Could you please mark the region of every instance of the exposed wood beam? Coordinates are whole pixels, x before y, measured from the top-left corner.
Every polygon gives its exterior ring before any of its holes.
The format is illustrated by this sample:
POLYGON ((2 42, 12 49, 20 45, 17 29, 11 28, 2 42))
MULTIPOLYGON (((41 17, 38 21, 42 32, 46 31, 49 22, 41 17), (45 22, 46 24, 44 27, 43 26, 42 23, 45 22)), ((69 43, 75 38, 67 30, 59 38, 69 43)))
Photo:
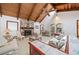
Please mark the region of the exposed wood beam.
POLYGON ((38 22, 42 22, 42 21, 47 15, 46 13, 46 15, 38 22))
POLYGON ((63 7, 64 9, 62 10, 68 10, 69 9, 69 5, 68 4, 64 4, 63 7))
POLYGON ((54 9, 56 9, 56 7, 52 2, 51 4, 54 9))
POLYGON ((57 12, 61 12, 68 11, 72 11, 79 10, 79 4, 77 7, 76 4, 72 4, 68 3, 70 4, 65 4, 61 5, 59 5, 65 9, 60 9, 59 7, 57 12))
POLYGON ((32 8, 27 20, 29 21, 32 14, 35 8, 36 4, 37 3, 35 3, 32 8))
POLYGON ((59 10, 56 12, 62 12, 73 11, 78 11, 79 9, 79 8, 77 9, 73 8, 75 9, 71 9, 63 10, 59 10))
MULTIPOLYGON (((42 14, 43 10, 41 10, 39 14, 35 20, 36 22, 37 20, 40 16, 42 14)), ((45 7, 49 4, 45 4, 45 6, 41 9, 45 8, 47 8, 45 7)))
POLYGON ((56 12, 62 12, 73 11, 79 11, 79 9, 75 9, 77 10, 73 9, 71 10, 59 10, 56 12))
POLYGON ((51 4, 53 9, 54 7, 54 9, 57 13, 57 9, 56 6, 52 3, 51 4))
POLYGON ((17 16, 17 20, 18 20, 20 13, 21 7, 21 3, 19 3, 18 7, 17 16))
POLYGON ((0 12, 2 18, 2 7, 0 3, 0 12))
POLYGON ((50 3, 53 4, 55 6, 57 6, 66 4, 68 3, 50 3))
MULTIPOLYGON (((42 20, 49 14, 46 13, 42 19, 39 21, 42 22, 42 20)), ((50 11, 52 8, 49 9, 49 10, 50 11)))

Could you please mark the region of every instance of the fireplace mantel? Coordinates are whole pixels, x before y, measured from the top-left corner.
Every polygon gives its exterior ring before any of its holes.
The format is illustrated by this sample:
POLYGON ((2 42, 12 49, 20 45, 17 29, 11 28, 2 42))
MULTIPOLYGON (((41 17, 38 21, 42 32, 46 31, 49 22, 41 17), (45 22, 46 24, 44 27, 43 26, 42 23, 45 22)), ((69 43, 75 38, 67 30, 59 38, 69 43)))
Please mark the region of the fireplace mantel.
POLYGON ((21 27, 21 29, 35 29, 32 27, 21 27))

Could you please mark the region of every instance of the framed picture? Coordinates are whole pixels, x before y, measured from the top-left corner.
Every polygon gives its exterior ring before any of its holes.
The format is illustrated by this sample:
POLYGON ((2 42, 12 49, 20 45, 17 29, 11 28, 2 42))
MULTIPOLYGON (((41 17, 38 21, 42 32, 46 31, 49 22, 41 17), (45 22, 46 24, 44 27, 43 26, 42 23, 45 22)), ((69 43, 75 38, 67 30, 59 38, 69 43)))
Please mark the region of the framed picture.
POLYGON ((39 29, 39 26, 37 25, 34 27, 37 29, 39 29))

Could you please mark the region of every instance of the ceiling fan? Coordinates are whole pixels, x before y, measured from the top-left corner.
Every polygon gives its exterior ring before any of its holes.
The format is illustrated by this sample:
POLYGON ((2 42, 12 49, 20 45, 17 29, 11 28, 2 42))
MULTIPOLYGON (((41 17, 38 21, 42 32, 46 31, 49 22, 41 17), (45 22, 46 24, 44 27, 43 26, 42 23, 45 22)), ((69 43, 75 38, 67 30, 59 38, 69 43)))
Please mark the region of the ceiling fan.
POLYGON ((43 13, 45 13, 49 16, 50 16, 49 12, 56 11, 58 10, 56 9, 54 9, 54 8, 50 10, 49 10, 45 8, 43 9, 43 13))

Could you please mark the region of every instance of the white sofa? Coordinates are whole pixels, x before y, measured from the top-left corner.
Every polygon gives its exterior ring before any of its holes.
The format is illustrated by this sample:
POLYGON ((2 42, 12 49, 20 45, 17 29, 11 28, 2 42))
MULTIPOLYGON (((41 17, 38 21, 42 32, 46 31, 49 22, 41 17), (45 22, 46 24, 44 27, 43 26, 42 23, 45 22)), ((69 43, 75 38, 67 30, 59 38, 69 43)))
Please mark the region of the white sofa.
MULTIPOLYGON (((5 42, 1 44, 0 42, 0 55, 5 54, 7 53, 15 50, 18 49, 17 41, 18 40, 14 39, 11 41, 7 43, 4 39, 5 42)), ((2 39, 1 37, 0 40, 2 39)))

